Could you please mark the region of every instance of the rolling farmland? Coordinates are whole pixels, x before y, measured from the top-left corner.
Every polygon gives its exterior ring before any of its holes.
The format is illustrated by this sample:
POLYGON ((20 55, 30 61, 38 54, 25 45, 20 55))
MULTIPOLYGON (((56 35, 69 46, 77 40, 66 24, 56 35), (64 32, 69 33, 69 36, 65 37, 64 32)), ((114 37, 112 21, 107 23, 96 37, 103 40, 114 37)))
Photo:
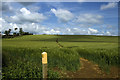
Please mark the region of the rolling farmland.
POLYGON ((101 70, 108 74, 110 73, 110 69, 112 66, 119 67, 118 57, 119 59, 118 50, 118 37, 116 36, 97 36, 79 35, 31 35, 27 36, 20 36, 15 38, 3 39, 2 42, 2 49, 3 55, 2 53, 3 59, 3 78, 42 78, 42 72, 41 53, 43 52, 47 52, 48 54, 48 78, 62 78, 66 77, 68 78, 70 77, 66 75, 68 71, 73 72, 79 71, 79 70, 82 66, 80 58, 82 58, 86 59, 94 64, 97 64, 101 70), (56 39, 58 39, 59 44, 63 46, 64 47, 60 47, 56 42, 56 39))

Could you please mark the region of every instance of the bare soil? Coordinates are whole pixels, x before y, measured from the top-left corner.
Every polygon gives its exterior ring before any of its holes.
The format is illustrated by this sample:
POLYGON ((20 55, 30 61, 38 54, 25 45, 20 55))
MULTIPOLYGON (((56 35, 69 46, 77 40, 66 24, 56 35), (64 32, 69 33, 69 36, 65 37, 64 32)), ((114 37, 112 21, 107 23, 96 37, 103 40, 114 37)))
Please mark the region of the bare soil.
POLYGON ((100 69, 98 65, 91 62, 83 58, 80 58, 80 60, 81 66, 79 70, 75 72, 67 71, 61 72, 63 71, 61 71, 56 68, 55 70, 59 71, 61 74, 63 78, 119 78, 118 72, 120 72, 120 68, 115 67, 111 67, 110 72, 109 74, 106 73, 100 69))

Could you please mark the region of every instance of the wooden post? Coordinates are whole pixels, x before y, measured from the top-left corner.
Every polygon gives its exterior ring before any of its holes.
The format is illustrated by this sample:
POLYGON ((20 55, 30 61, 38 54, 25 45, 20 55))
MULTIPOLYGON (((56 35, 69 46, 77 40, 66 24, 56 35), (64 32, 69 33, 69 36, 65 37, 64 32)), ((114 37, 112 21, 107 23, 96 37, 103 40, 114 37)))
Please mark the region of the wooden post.
POLYGON ((44 52, 42 54, 42 69, 43 79, 46 80, 47 78, 47 54, 48 53, 44 52))

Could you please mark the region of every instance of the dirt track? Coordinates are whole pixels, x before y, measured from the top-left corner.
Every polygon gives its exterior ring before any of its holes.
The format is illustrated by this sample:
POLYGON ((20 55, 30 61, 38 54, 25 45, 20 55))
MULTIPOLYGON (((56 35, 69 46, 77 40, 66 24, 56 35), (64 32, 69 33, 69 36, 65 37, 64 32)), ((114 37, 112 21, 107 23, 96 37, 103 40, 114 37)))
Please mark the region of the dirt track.
POLYGON ((107 74, 99 69, 98 65, 94 64, 91 62, 83 58, 80 58, 80 62, 82 66, 83 67, 79 67, 81 68, 77 71, 75 72, 66 71, 63 73, 62 74, 64 78, 118 78, 118 70, 120 70, 120 69, 116 68, 117 67, 112 67, 110 73, 111 74, 107 74))

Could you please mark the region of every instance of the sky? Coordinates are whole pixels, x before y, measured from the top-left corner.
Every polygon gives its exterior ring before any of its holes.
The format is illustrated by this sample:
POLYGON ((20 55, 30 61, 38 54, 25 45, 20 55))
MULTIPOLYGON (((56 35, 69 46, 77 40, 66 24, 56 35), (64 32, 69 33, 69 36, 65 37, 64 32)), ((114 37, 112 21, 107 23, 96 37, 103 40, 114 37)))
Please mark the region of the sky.
POLYGON ((24 28, 22 29, 26 32, 30 32, 37 35, 42 34, 51 34, 70 35, 110 35, 114 36, 118 35, 118 3, 114 2, 2 2, 2 16, 0 16, 0 22, 2 22, 2 25, 0 25, 0 31, 1 29, 3 33, 5 30, 12 29, 12 32, 18 32, 19 32, 19 28, 24 28), (18 30, 16 31, 14 29, 14 28, 18 28, 18 30))

